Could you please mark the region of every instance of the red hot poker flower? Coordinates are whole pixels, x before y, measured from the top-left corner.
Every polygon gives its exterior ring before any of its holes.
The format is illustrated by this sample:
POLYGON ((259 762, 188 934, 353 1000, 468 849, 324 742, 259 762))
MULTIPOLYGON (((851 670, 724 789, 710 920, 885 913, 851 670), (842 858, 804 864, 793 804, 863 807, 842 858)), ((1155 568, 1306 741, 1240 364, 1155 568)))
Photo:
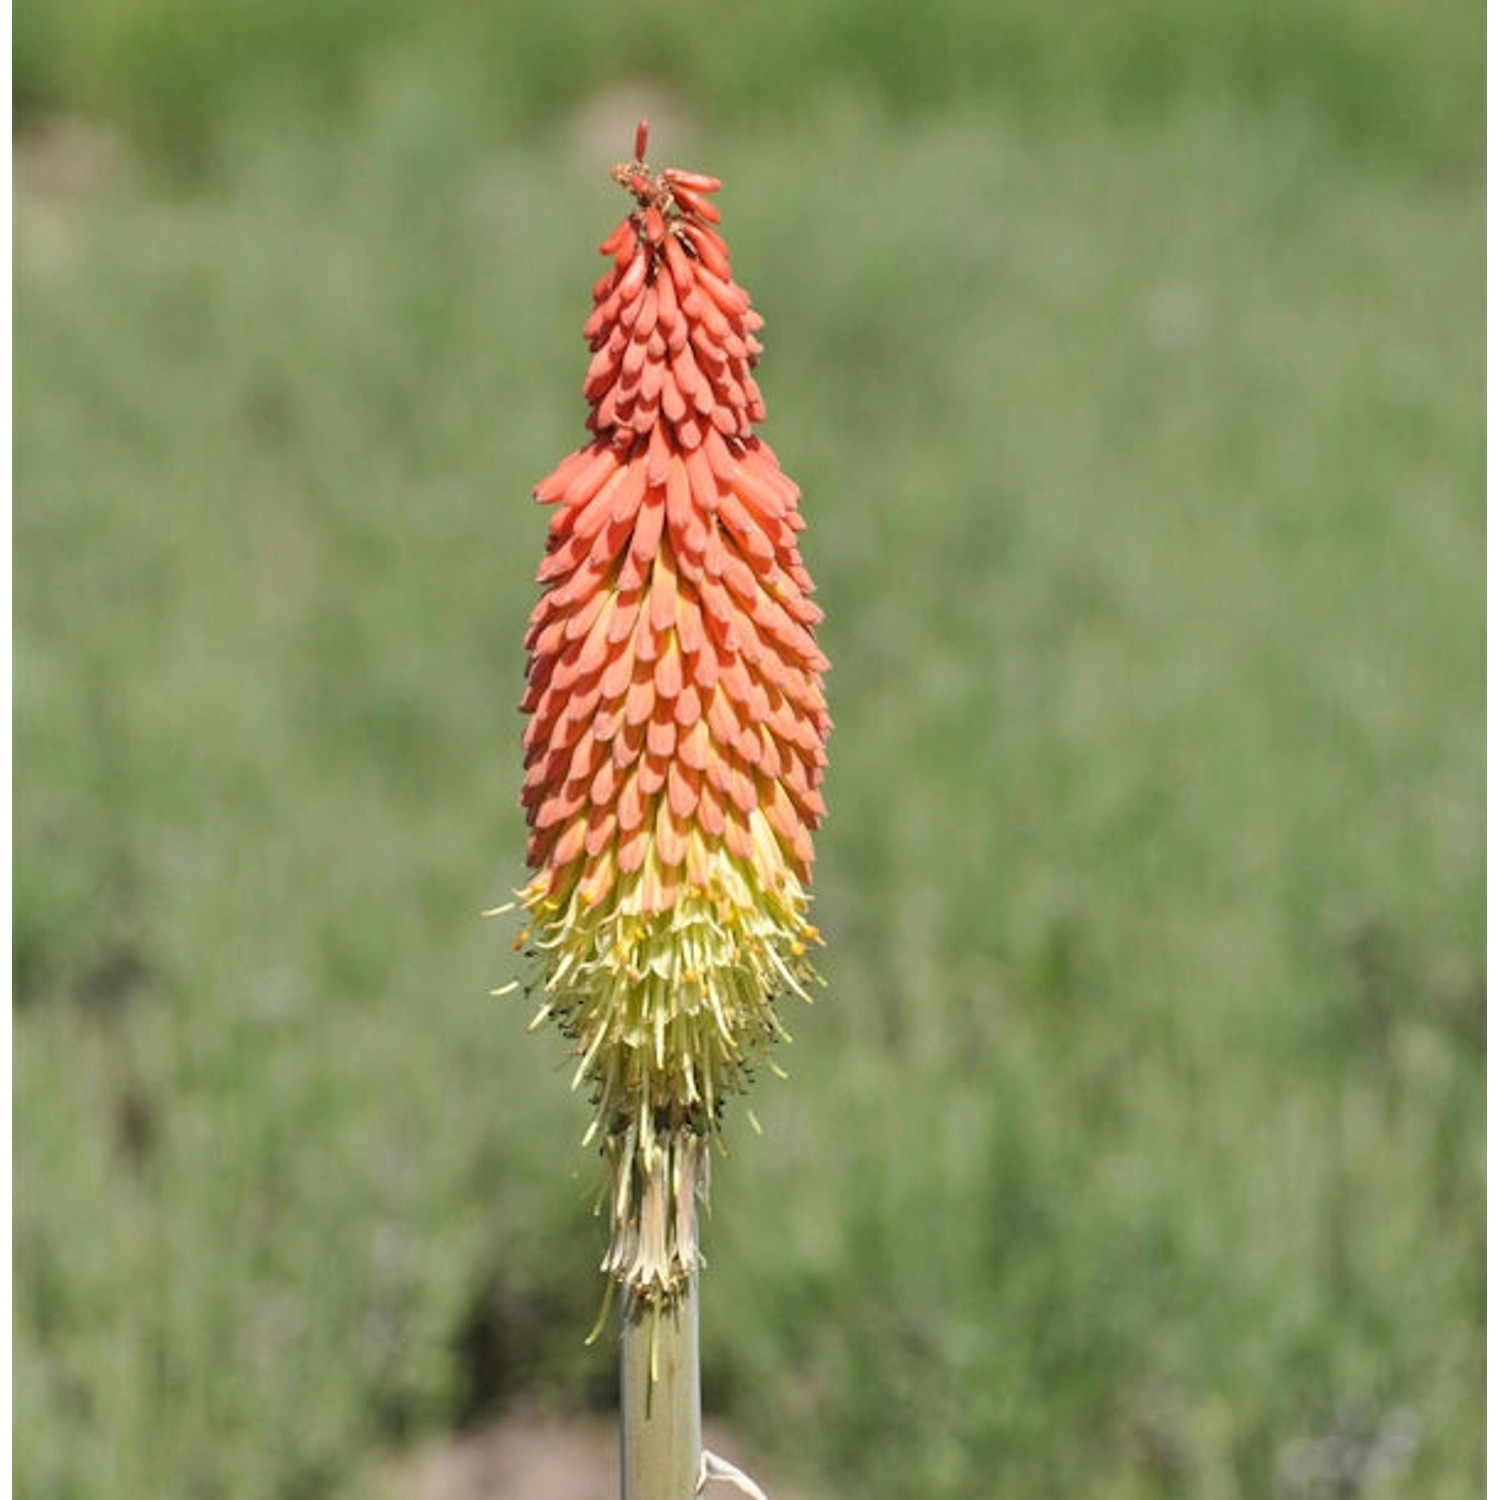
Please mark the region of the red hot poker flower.
POLYGON ((745 1088, 751 1064, 784 1032, 772 1002, 815 978, 805 954, 818 935, 806 918, 813 832, 825 811, 819 789, 830 727, 813 629, 821 617, 797 549, 799 491, 754 431, 765 410, 754 376, 762 321, 733 277, 711 176, 646 166, 643 122, 634 159, 612 173, 636 205, 600 248, 611 264, 597 284, 585 335, 593 354, 584 385, 592 439, 536 487, 537 500, 554 508, 530 627, 524 791, 533 879, 521 894, 545 995, 538 1021, 552 1015, 572 1040, 597 1110, 588 1138, 599 1138, 610 1168, 611 1242, 604 1269, 636 1294, 658 1305, 676 1298, 696 1264, 695 1201, 707 1188, 706 1144, 717 1132, 725 1096, 745 1088))

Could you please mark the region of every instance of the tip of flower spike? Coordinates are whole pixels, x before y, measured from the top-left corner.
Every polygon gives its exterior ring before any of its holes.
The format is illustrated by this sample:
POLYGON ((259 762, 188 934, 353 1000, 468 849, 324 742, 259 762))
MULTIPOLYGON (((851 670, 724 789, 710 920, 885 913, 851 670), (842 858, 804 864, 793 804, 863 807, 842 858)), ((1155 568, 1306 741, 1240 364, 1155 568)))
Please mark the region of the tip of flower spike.
POLYGON ((712 224, 720 221, 720 212, 708 199, 708 195, 718 192, 722 186, 721 180, 702 173, 675 168, 654 172, 645 159, 649 133, 649 121, 643 120, 637 124, 635 135, 635 154, 631 162, 617 163, 611 170, 612 179, 634 196, 641 210, 655 209, 659 214, 685 217, 696 217, 712 224))

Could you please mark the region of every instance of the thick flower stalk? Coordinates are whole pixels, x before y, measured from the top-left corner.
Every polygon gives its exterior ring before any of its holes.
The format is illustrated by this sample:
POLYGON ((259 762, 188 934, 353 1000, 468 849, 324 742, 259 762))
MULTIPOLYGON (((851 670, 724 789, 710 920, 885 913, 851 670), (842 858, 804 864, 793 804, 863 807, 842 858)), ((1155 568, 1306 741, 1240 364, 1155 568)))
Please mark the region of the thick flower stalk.
POLYGON ((596 1110, 589 1132, 606 1157, 611 1238, 604 1270, 654 1308, 674 1304, 697 1266, 696 1201, 707 1189, 707 1156, 727 1097, 743 1089, 771 1044, 785 1033, 774 1002, 810 984, 808 886, 829 722, 821 680, 827 665, 812 632, 821 616, 797 548, 799 491, 753 428, 765 411, 754 377, 762 322, 733 278, 712 195, 721 183, 697 173, 647 167, 645 125, 637 131, 636 159, 613 170, 636 205, 601 247, 611 264, 597 284, 585 335, 593 354, 585 382, 590 440, 536 487, 535 498, 553 509, 530 629, 523 792, 534 877, 519 896, 532 921, 522 940, 539 961, 542 1009, 572 1041, 596 1110))

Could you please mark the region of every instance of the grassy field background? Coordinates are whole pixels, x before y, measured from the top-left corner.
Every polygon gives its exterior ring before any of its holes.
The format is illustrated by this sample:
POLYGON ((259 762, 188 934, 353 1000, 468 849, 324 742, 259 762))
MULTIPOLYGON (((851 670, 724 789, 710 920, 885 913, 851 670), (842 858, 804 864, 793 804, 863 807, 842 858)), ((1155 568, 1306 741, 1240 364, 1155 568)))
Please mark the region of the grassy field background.
POLYGON ((683 8, 673 0, 571 0, 567 6, 434 0, 418 7, 395 0, 75 0, 19 0, 14 27, 16 108, 24 120, 61 106, 119 123, 180 169, 211 165, 234 112, 274 113, 294 101, 325 122, 344 119, 382 72, 415 65, 441 77, 444 96, 496 128, 513 130, 560 118, 608 82, 631 73, 667 79, 700 111, 744 127, 789 114, 815 118, 828 87, 853 87, 910 116, 961 104, 1003 107, 1034 124, 1143 118, 1177 105, 1223 101, 1310 111, 1343 145, 1433 168, 1483 161, 1483 6, 1470 0, 1072 0, 1063 13, 1047 0, 947 0, 932 6, 892 0, 775 0, 683 8))
MULTIPOLYGON (((707 1232, 705 1396, 818 1491, 897 1497, 1469 1497, 1483 1474, 1483 190, 1468 8, 1315 4, 1254 26, 1249 7, 1143 6, 1088 41, 1018 4, 993 11, 1043 39, 1030 68, 987 60, 966 7, 924 52, 890 7, 807 6, 807 33, 761 37, 729 84, 743 13, 689 33, 646 5, 635 42, 611 54, 582 6, 566 88, 488 98, 482 49, 468 72, 388 6, 360 33, 297 33, 292 7, 256 7, 268 61, 220 76, 248 8, 194 31, 164 0, 18 7, 15 425, 15 1422, 17 1491, 49 1500, 363 1497, 380 1455, 523 1395, 563 1409, 609 1404, 613 1353, 580 1347, 598 1298, 585 1113, 520 1004, 484 995, 515 969, 505 931, 476 914, 519 880, 519 646, 545 523, 528 488, 581 438, 582 324, 600 240, 623 209, 602 168, 629 148, 603 88, 654 61, 659 156, 719 172, 736 269, 767 318, 767 436, 803 487, 837 730, 816 883, 829 989, 754 1100, 766 1137, 736 1129, 707 1232), (66 43, 25 49, 71 14, 66 43)), ((514 31, 516 56, 568 58, 558 8, 514 31)))

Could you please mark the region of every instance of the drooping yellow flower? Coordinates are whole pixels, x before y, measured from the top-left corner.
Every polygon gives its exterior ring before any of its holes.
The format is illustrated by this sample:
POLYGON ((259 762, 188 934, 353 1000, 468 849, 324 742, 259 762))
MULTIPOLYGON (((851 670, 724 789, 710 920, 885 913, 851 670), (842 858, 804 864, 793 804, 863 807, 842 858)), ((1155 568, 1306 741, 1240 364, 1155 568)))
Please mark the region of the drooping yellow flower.
POLYGON ((721 183, 697 173, 647 168, 644 122, 633 161, 613 171, 636 205, 601 247, 612 263, 597 285, 585 336, 594 354, 585 383, 591 439, 536 487, 536 499, 554 508, 530 627, 524 791, 533 878, 519 896, 532 920, 524 939, 539 961, 542 1008, 572 1040, 597 1111, 588 1136, 600 1142, 610 1169, 608 1274, 653 1305, 671 1302, 697 1264, 696 1200, 707 1188, 707 1151, 728 1096, 746 1087, 752 1065, 784 1031, 774 1003, 815 979, 806 955, 817 934, 807 917, 813 830, 825 812, 819 789, 830 727, 813 629, 821 617, 797 549, 799 491, 752 428, 765 414, 754 376, 761 320, 733 278, 712 195, 721 183))

